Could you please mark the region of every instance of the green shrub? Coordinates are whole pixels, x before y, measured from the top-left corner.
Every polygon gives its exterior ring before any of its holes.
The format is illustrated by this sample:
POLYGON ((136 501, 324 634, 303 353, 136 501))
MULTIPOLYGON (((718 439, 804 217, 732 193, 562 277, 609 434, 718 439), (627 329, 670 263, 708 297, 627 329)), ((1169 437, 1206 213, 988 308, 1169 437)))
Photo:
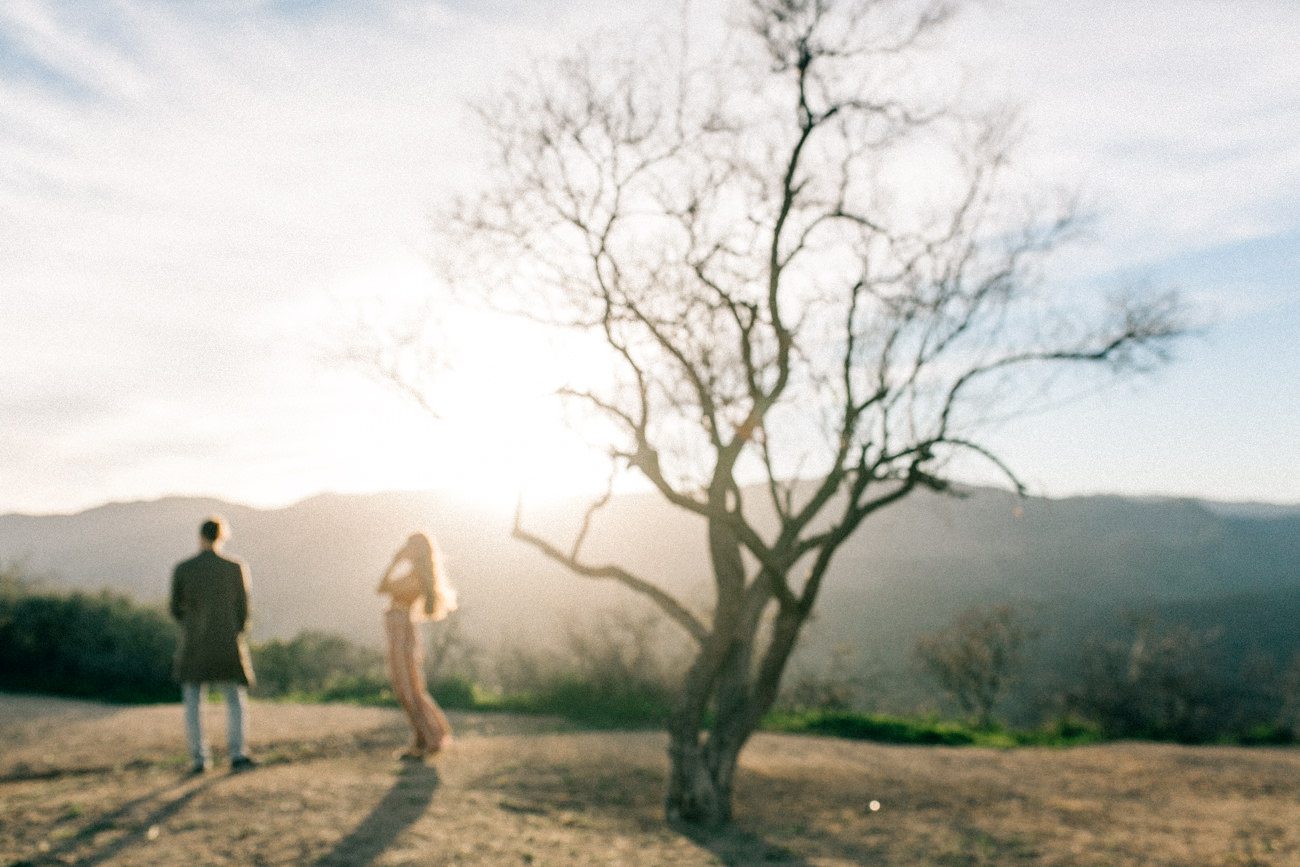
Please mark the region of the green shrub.
POLYGON ((341 702, 364 705, 381 706, 397 706, 397 701, 387 678, 382 675, 372 673, 348 677, 341 677, 333 681, 329 686, 314 694, 299 696, 308 700, 328 702, 341 702))
POLYGON ((765 717, 763 729, 790 733, 815 734, 896 744, 961 746, 968 745, 994 747, 1037 746, 1071 746, 1096 742, 1104 739, 1101 730, 1093 724, 1073 718, 1062 718, 1039 730, 1020 731, 970 726, 966 724, 929 718, 912 718, 865 714, 848 711, 813 711, 774 712, 765 717))
POLYGON ((461 677, 450 677, 441 679, 431 684, 430 691, 435 701, 443 708, 457 710, 472 710, 478 707, 477 689, 471 680, 461 677))
POLYGON ((845 738, 902 744, 969 745, 990 737, 988 733, 980 733, 958 723, 863 714, 849 711, 813 711, 771 713, 765 718, 763 727, 769 730, 793 733, 819 734, 845 738))
POLYGON ((252 647, 253 662, 258 682, 255 694, 266 697, 319 696, 350 685, 355 690, 358 679, 382 680, 383 657, 375 650, 359 646, 345 638, 326 632, 307 630, 287 641, 273 640, 252 647))
POLYGON ((1295 732, 1288 726, 1278 723, 1266 723, 1254 726, 1242 734, 1237 740, 1239 744, 1250 746, 1276 746, 1291 745, 1297 742, 1295 732))
POLYGON ((1021 743, 1050 746, 1065 746, 1101 742, 1106 736, 1102 727, 1090 721, 1071 715, 1067 715, 1054 720, 1038 731, 1021 735, 1021 743))
POLYGON ((1199 629, 1185 623, 1163 623, 1150 616, 1133 616, 1124 637, 1107 641, 1092 641, 1081 655, 1081 673, 1067 697, 1068 706, 1079 715, 1094 721, 1108 736, 1194 743, 1253 743, 1259 737, 1276 738, 1292 728, 1284 724, 1287 689, 1271 658, 1247 657, 1237 669, 1230 663, 1222 641, 1222 629, 1199 629))
POLYGON ((175 625, 161 610, 136 604, 127 597, 109 592, 58 594, 11 587, 0 595, 0 688, 128 702, 154 702, 175 700, 179 692, 170 675, 177 635, 175 625))
POLYGON ((558 673, 547 678, 535 689, 527 693, 506 694, 494 703, 495 710, 558 716, 579 724, 597 727, 657 726, 665 722, 671 709, 671 698, 665 688, 654 682, 624 682, 615 686, 586 679, 576 673, 558 673))

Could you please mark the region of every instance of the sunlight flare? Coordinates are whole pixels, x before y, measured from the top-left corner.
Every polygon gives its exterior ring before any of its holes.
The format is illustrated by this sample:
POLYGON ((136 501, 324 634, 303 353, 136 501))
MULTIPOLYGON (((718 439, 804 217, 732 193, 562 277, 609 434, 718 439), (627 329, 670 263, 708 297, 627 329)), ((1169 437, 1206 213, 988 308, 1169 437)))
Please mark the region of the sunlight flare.
POLYGON ((431 488, 449 491, 470 500, 498 506, 513 505, 519 497, 544 501, 601 490, 610 474, 597 423, 564 406, 556 392, 575 383, 599 380, 606 368, 598 346, 566 334, 562 338, 536 323, 492 310, 466 305, 442 293, 428 265, 413 257, 394 261, 351 275, 336 293, 334 309, 348 309, 361 335, 353 358, 397 395, 386 417, 367 421, 392 427, 391 450, 372 459, 376 490, 405 475, 431 488), (413 414, 410 408, 421 405, 426 412, 413 414))

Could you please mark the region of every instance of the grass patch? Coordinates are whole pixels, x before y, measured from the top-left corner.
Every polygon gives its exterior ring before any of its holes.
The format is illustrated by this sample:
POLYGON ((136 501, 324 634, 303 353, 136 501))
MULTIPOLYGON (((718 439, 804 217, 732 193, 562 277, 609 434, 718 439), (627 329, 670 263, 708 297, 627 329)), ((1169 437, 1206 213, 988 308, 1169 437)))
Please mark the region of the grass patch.
MULTIPOLYGON (((544 681, 535 691, 505 694, 486 691, 466 678, 450 678, 431 683, 429 692, 443 709, 558 717, 585 729, 643 729, 663 726, 671 709, 671 696, 650 684, 616 687, 562 674, 544 681)), ((764 731, 797 734, 808 734, 892 744, 1010 748, 1026 746, 1067 747, 1103 742, 1110 739, 1097 725, 1076 718, 1064 717, 1037 729, 980 728, 965 723, 933 717, 902 717, 837 710, 781 710, 767 714, 760 727, 764 731)), ((364 706, 398 707, 398 703, 386 678, 376 675, 340 679, 319 692, 296 691, 276 698, 284 702, 339 702, 364 706)), ((1288 728, 1263 727, 1223 743, 1245 745, 1279 745, 1296 743, 1288 728)))
POLYGON ((933 718, 910 718, 858 713, 850 711, 805 710, 772 712, 763 720, 762 729, 769 731, 799 734, 813 734, 884 743, 915 745, 978 746, 1005 748, 1020 746, 1071 746, 1102 741, 1104 736, 1094 727, 1072 720, 1062 720, 1038 730, 1018 731, 999 728, 978 728, 958 722, 933 718))
POLYGON ((1296 745, 1297 739, 1295 731, 1289 727, 1278 724, 1264 724, 1253 727, 1236 739, 1236 743, 1247 746, 1281 746, 1296 745))
MULTIPOLYGON (((632 729, 661 726, 666 721, 670 706, 668 695, 647 685, 643 688, 612 688, 571 676, 556 676, 545 681, 533 692, 500 694, 486 691, 465 678, 448 678, 429 684, 430 694, 441 707, 448 710, 509 713, 559 717, 583 727, 601 729, 632 729)), ((305 703, 336 702, 364 706, 396 707, 398 703, 386 678, 375 675, 339 679, 319 691, 295 691, 276 696, 274 700, 305 703)))
POLYGON ((593 728, 641 728, 662 726, 667 719, 671 706, 668 693, 649 684, 622 687, 592 682, 579 677, 562 675, 550 679, 533 692, 481 698, 477 709, 560 717, 577 724, 593 728))
POLYGON ((762 728, 769 731, 800 734, 814 734, 887 743, 927 745, 969 745, 979 743, 982 734, 957 723, 938 720, 914 719, 840 711, 806 710, 773 712, 764 719, 762 728))

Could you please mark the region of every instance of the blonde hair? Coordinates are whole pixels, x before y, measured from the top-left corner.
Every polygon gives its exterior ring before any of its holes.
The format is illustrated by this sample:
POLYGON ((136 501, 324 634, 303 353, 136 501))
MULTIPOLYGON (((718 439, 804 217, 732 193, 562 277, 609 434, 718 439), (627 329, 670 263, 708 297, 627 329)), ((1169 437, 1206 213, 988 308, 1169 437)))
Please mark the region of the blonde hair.
POLYGON ((423 583, 424 613, 431 621, 441 621, 457 608, 457 595, 447 576, 440 548, 423 532, 412 533, 407 542, 407 551, 412 563, 419 572, 423 583))

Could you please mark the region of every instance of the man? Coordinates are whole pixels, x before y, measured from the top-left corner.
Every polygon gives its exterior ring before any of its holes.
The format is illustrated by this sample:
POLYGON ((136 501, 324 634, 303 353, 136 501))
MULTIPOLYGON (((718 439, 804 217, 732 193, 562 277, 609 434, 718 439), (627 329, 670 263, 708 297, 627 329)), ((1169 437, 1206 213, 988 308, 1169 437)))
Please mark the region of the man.
POLYGON ((249 576, 243 563, 220 555, 221 543, 229 536, 222 518, 211 517, 200 526, 200 554, 176 565, 171 583, 170 611, 180 624, 180 636, 173 673, 182 686, 187 737, 193 762, 192 773, 203 773, 210 767, 210 753, 203 729, 202 705, 210 682, 223 690, 227 707, 230 766, 234 772, 253 768, 256 763, 245 754, 247 688, 254 680, 246 636, 249 618, 249 576))

